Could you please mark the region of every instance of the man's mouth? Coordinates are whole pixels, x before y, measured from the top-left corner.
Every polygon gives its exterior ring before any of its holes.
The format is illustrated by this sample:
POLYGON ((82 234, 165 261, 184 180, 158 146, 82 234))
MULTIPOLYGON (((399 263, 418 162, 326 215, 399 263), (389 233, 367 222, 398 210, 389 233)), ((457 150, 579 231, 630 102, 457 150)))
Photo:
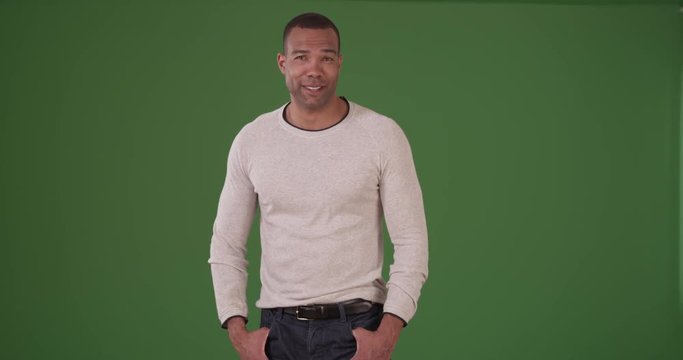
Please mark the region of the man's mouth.
POLYGON ((313 90, 313 91, 318 90, 322 88, 322 86, 304 86, 306 89, 313 90))

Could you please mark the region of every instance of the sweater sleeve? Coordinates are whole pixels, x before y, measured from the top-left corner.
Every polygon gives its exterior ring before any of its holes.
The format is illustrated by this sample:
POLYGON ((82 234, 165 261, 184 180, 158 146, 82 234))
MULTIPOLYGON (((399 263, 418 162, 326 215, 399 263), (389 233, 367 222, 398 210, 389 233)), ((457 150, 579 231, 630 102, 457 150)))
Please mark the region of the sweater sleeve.
POLYGON ((379 191, 388 231, 394 248, 393 259, 387 284, 388 293, 384 308, 384 312, 400 316, 407 324, 415 313, 422 286, 426 280, 428 273, 428 237, 422 195, 415 168, 409 143, 405 135, 398 125, 392 122, 391 130, 385 138, 380 162, 381 174, 379 191))
POLYGON ((241 316, 247 318, 248 310, 246 299, 247 272, 246 247, 247 240, 255 212, 257 196, 247 173, 240 133, 235 138, 229 152, 227 164, 227 173, 219 200, 217 213, 213 226, 213 233, 210 246, 210 257, 208 261, 210 265, 218 315, 221 326, 225 327, 226 320, 234 316, 241 316))

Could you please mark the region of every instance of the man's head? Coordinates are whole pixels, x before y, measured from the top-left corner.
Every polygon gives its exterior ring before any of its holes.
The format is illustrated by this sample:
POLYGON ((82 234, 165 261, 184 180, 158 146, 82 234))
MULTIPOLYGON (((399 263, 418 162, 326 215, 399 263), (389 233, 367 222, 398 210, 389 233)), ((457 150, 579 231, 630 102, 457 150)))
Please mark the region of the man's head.
POLYGON ((297 27, 304 29, 332 29, 336 35, 338 47, 336 52, 340 52, 340 37, 339 32, 335 24, 328 18, 321 14, 310 12, 312 13, 304 13, 297 16, 290 20, 285 27, 283 33, 283 50, 285 54, 287 51, 287 40, 288 36, 292 30, 297 27))
POLYGON ((340 52, 340 40, 337 28, 327 17, 314 13, 306 13, 293 18, 285 28, 283 36, 283 53, 279 53, 277 57, 278 66, 285 77, 287 87, 295 106, 308 110, 319 110, 333 103, 336 97, 336 86, 342 59, 340 52))

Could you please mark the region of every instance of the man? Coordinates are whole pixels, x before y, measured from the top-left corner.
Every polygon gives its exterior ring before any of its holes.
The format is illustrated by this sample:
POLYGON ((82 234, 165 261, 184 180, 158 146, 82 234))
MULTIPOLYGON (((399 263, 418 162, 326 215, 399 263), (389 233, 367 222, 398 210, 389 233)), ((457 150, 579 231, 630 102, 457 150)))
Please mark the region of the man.
POLYGON ((284 77, 291 101, 274 111, 262 115, 244 127, 234 139, 228 157, 226 181, 221 194, 211 242, 210 260, 219 318, 241 359, 389 359, 402 329, 414 315, 421 288, 427 276, 427 233, 421 193, 407 138, 394 121, 336 95, 336 86, 342 62, 339 32, 329 19, 319 14, 307 13, 293 18, 284 29, 283 52, 277 55, 277 64, 284 77), (260 231, 262 248, 260 297, 256 304, 262 311, 260 329, 250 332, 245 327, 247 317, 246 290, 247 277, 246 242, 257 203, 260 210, 260 231), (381 274, 383 258, 382 215, 385 219, 394 248, 394 260, 386 286, 381 274))

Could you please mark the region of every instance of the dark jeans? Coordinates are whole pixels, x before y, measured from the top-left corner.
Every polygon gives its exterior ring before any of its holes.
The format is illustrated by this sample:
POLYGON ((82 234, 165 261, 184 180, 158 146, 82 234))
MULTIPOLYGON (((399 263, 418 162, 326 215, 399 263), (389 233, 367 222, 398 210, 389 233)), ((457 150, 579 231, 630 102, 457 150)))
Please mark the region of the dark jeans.
POLYGON ((263 309, 261 315, 261 326, 270 328, 266 346, 266 354, 270 360, 335 360, 350 359, 356 353, 356 342, 351 330, 360 327, 373 331, 377 329, 382 318, 383 308, 381 304, 376 304, 368 311, 360 314, 348 315, 342 314, 339 318, 319 320, 298 320, 295 316, 285 313, 281 310, 263 309))

